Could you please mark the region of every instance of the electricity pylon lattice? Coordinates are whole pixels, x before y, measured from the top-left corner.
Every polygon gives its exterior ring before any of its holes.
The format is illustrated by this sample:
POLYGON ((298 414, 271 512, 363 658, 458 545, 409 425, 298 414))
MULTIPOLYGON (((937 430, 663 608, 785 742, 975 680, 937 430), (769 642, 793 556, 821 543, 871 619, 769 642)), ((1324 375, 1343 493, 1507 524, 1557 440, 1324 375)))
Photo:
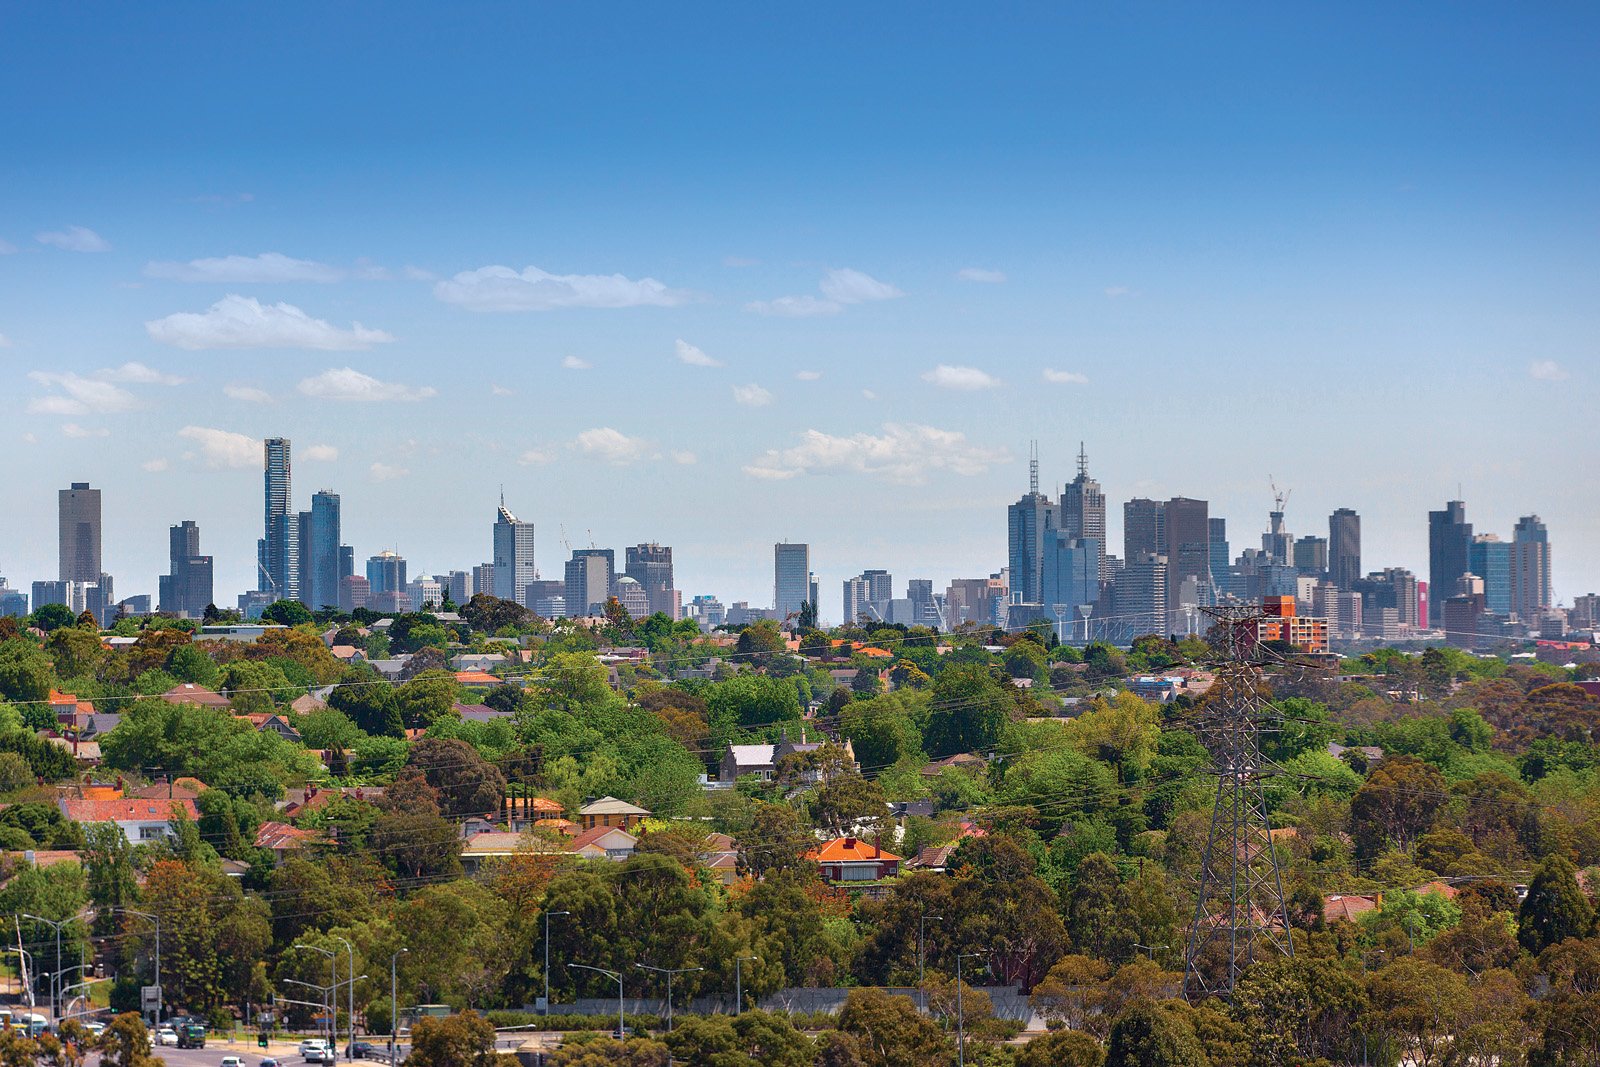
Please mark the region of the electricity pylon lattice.
POLYGON ((1204 609, 1217 621, 1209 636, 1223 659, 1194 721, 1195 732, 1213 758, 1210 773, 1217 777, 1217 793, 1200 869, 1196 908, 1187 946, 1183 995, 1192 1001, 1206 996, 1229 997, 1240 974, 1261 954, 1293 954, 1280 869, 1273 849, 1265 795, 1265 780, 1276 772, 1261 754, 1261 733, 1279 728, 1278 716, 1266 698, 1261 670, 1257 662, 1260 610, 1252 606, 1228 606, 1204 609))

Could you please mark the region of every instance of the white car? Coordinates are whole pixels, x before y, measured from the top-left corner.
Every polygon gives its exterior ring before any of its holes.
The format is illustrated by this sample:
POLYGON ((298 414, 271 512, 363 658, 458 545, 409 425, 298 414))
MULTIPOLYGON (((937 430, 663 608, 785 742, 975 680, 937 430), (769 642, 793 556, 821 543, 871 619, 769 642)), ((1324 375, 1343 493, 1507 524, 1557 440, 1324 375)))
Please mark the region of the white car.
POLYGON ((176 1047, 178 1044, 178 1036, 175 1030, 169 1027, 162 1027, 157 1033, 157 1045, 165 1047, 176 1047))
POLYGON ((105 1031, 105 1024, 101 1022, 96 1021, 84 1024, 84 1028, 90 1034, 96 1037, 100 1036, 105 1031))
POLYGON ((222 1058, 219 1067, 245 1067, 242 1058, 238 1056, 227 1056, 222 1058))
POLYGON ((326 1040, 317 1038, 303 1040, 298 1047, 298 1054, 304 1058, 314 1052, 319 1054, 325 1051, 328 1046, 326 1040))

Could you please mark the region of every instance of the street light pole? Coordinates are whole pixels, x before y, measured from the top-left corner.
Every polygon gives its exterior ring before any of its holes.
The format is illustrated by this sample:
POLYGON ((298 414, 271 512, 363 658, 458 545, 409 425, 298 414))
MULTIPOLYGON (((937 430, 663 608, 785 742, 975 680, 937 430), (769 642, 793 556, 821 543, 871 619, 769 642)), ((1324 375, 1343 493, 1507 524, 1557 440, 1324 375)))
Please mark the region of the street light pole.
POLYGON ((550 1010, 550 988, 549 975, 550 965, 549 961, 550 945, 550 920, 553 915, 570 916, 570 911, 545 911, 544 916, 544 1013, 548 1017, 550 1010))
POLYGON ((667 976, 667 1028, 670 1033, 673 1028, 673 1010, 672 991, 673 979, 676 974, 703 971, 704 967, 697 966, 685 968, 671 969, 636 963, 638 969, 663 973, 667 976))
POLYGON ((958 1019, 958 1067, 964 1067, 964 1006, 963 995, 962 962, 965 958, 981 958, 983 953, 965 953, 957 955, 957 997, 958 1019))
POLYGON ((336 989, 338 984, 336 966, 337 952, 302 942, 295 942, 292 947, 307 949, 327 956, 330 960, 330 973, 331 983, 327 988, 325 1007, 329 1014, 329 1029, 330 1045, 337 1057, 336 989))
POLYGON ((570 969, 582 969, 600 973, 616 981, 618 985, 618 1040, 625 1040, 624 1017, 623 984, 622 973, 601 968, 586 965, 570 964, 565 965, 570 969))
POLYGON ((32 984, 27 975, 33 971, 32 954, 19 947, 7 947, 0 950, 4 953, 17 953, 21 958, 22 976, 25 990, 28 996, 30 1012, 35 1005, 32 988, 32 984))
POLYGON ((148 919, 154 924, 155 934, 155 961, 156 1011, 155 1024, 159 1030, 163 1012, 163 990, 161 978, 161 954, 160 919, 158 915, 120 906, 116 910, 148 919))
POLYGON ((409 949, 403 947, 391 955, 391 1016, 390 1061, 391 1065, 395 1063, 397 1055, 397 1041, 398 1027, 397 1004, 396 963, 399 954, 409 954, 409 949))
POLYGON ((55 970, 51 977, 51 1013, 52 1019, 57 1019, 59 1012, 58 1007, 61 964, 61 928, 68 920, 55 921, 27 913, 22 913, 22 917, 49 925, 54 928, 55 940, 55 953, 56 959, 55 970))
POLYGON ((923 914, 919 918, 918 949, 918 979, 919 997, 922 1003, 922 1010, 926 1014, 927 1006, 925 984, 925 955, 924 951, 925 931, 925 923, 930 918, 942 921, 944 916, 923 914))
POLYGON ((349 1036, 349 1044, 346 1051, 347 1062, 353 1061, 354 1028, 355 1022, 353 999, 354 985, 356 980, 355 975, 353 947, 350 941, 341 936, 334 935, 333 939, 341 942, 346 946, 349 969, 349 985, 347 993, 347 1024, 349 1036))
POLYGON ((752 955, 748 956, 736 956, 736 1015, 741 1014, 743 1009, 742 994, 742 962, 746 960, 760 960, 759 956, 752 955))

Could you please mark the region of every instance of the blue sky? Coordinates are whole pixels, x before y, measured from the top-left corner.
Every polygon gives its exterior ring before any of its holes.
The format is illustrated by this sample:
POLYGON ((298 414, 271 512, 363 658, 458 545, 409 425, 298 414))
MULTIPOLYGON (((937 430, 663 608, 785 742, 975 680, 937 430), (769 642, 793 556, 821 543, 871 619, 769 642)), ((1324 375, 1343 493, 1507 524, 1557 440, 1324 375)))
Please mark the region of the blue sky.
POLYGON ((1110 500, 1183 494, 1210 498, 1239 549, 1264 528, 1269 476, 1292 488, 1290 528, 1325 535, 1328 511, 1351 505, 1365 516, 1365 565, 1425 567, 1426 511, 1462 490, 1478 528, 1508 535, 1517 515, 1537 511, 1551 526, 1559 597, 1600 589, 1600 510, 1583 476, 1594 449, 1600 339, 1599 15, 1588 5, 1067 6, 659 6, 168 4, 8 7, 0 22, 0 396, 7 397, 0 569, 15 585, 54 574, 54 489, 80 479, 106 488, 106 563, 123 594, 154 590, 171 522, 197 519, 224 598, 251 584, 260 517, 259 438, 295 440, 297 506, 324 485, 344 494, 347 538, 362 556, 392 546, 429 574, 484 560, 497 493, 539 528, 541 569, 559 574, 561 527, 574 544, 673 543, 683 591, 770 603, 772 541, 810 540, 828 617, 838 614, 838 580, 871 565, 939 581, 1004 565, 1004 505, 1025 487, 1028 439, 1040 439, 1047 483, 1067 479, 1080 437, 1110 500))

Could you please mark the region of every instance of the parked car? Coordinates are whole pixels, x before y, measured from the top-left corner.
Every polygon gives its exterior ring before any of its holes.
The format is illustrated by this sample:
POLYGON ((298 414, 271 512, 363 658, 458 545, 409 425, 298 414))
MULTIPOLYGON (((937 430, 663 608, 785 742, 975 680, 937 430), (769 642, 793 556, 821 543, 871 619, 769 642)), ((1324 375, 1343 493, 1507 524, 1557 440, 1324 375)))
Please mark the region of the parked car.
POLYGON ((302 1041, 298 1047, 298 1054, 303 1057, 308 1055, 311 1051, 315 1050, 319 1051, 324 1050, 328 1047, 327 1040, 320 1038, 309 1038, 302 1041))
POLYGON ((95 1021, 84 1024, 84 1029, 90 1034, 95 1037, 99 1037, 104 1032, 106 1023, 95 1021))
POLYGON ((226 1056, 221 1059, 219 1067, 245 1067, 242 1058, 238 1056, 226 1056))
POLYGON ((166 1047, 177 1047, 179 1043, 179 1036, 176 1031, 169 1027, 163 1027, 157 1032, 156 1041, 159 1046, 166 1047))

